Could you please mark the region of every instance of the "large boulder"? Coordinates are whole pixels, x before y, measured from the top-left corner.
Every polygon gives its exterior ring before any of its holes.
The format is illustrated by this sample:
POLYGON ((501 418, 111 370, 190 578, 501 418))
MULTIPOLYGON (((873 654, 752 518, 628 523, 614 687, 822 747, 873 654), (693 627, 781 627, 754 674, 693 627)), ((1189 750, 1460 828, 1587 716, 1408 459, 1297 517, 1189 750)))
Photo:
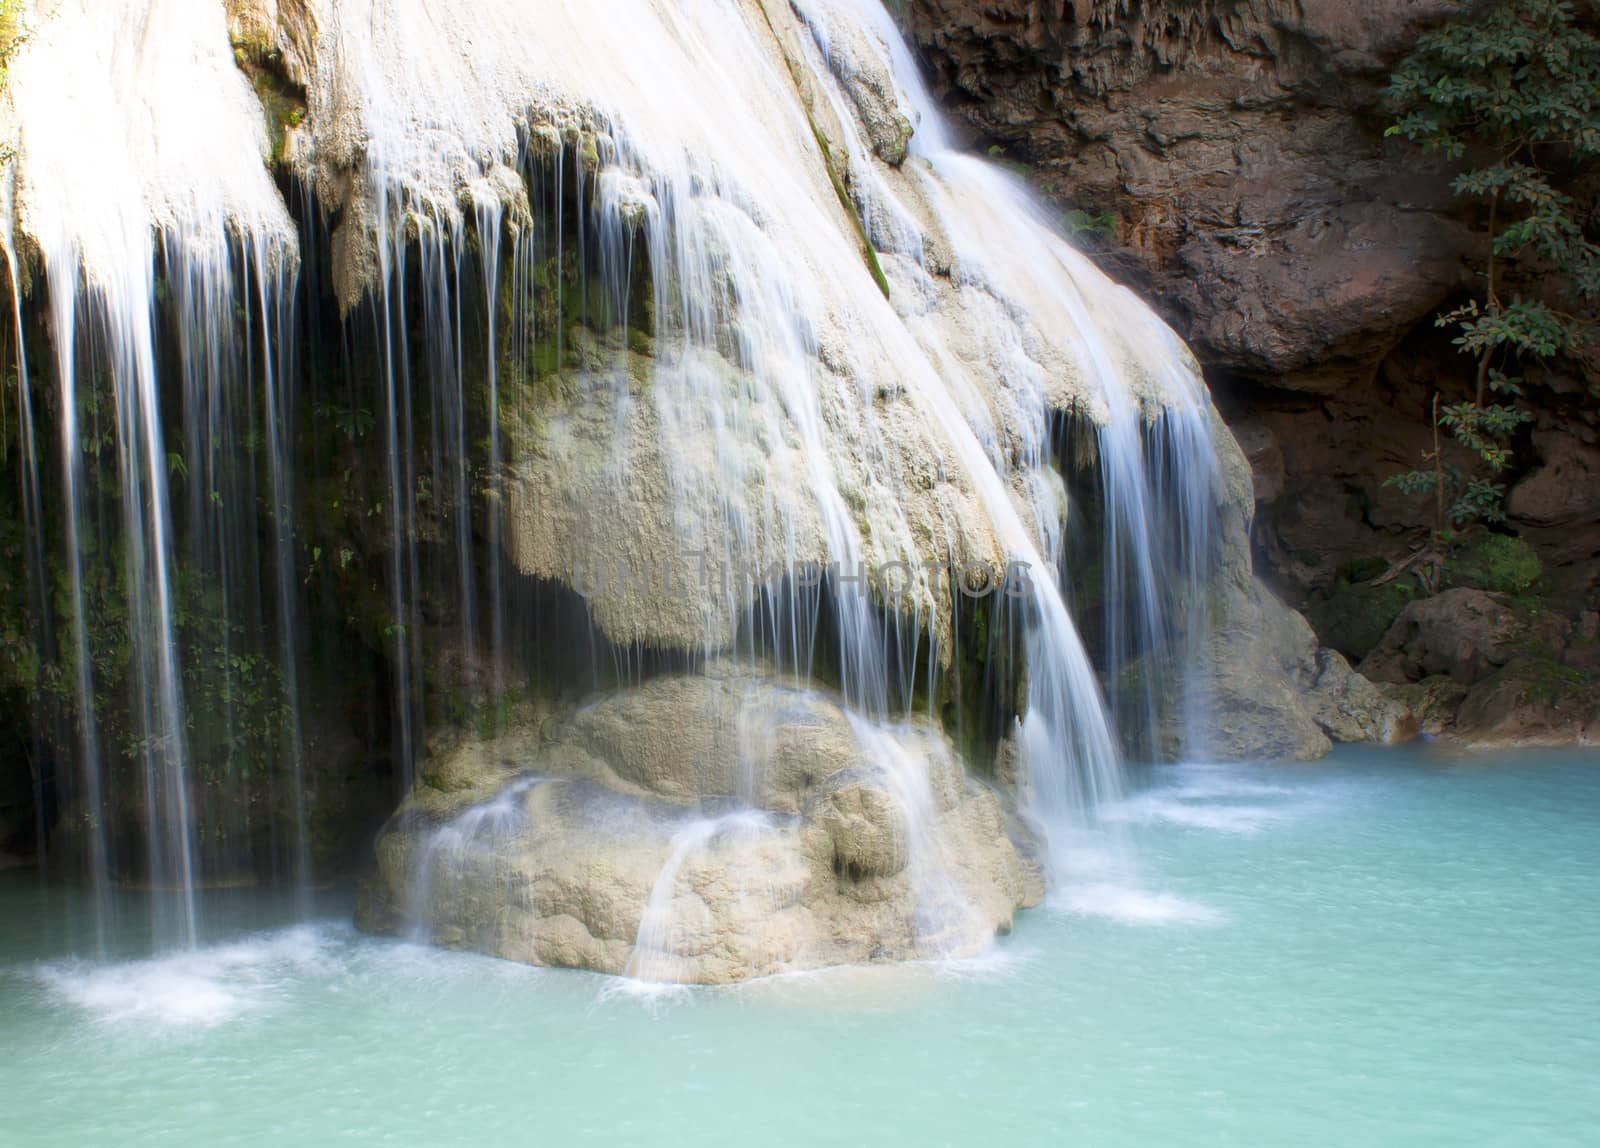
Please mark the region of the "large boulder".
POLYGON ((1506 508, 1509 518, 1534 527, 1555 527, 1600 521, 1600 449, 1585 444, 1571 434, 1560 432, 1542 432, 1532 436, 1541 456, 1541 465, 1515 486, 1508 496, 1506 508))
POLYGON ((1012 841, 1018 830, 993 790, 966 775, 947 738, 921 721, 879 725, 850 713, 830 697, 767 675, 713 665, 704 675, 662 677, 566 713, 520 723, 513 731, 440 749, 421 782, 379 837, 377 871, 362 892, 357 920, 368 930, 407 934, 525 962, 625 973, 656 980, 714 983, 839 963, 972 953, 1010 925, 1014 909, 1037 901, 1042 887, 1036 869, 1012 841))
MULTIPOLYGON (((1511 489, 1505 509, 1509 520, 1536 549, 1550 573, 1553 585, 1574 593, 1591 595, 1600 583, 1600 477, 1600 434, 1563 418, 1563 429, 1548 428, 1535 431, 1531 438, 1539 456, 1539 465, 1511 489)), ((1583 405, 1592 411, 1596 404, 1591 400, 1583 405)))
POLYGON ((1478 747, 1600 745, 1600 671, 1578 669, 1546 657, 1521 655, 1475 685, 1462 701, 1450 734, 1454 741, 1478 747))
POLYGON ((1377 682, 1387 683, 1410 705, 1419 732, 1475 747, 1497 746, 1595 744, 1600 738, 1600 616, 1585 614, 1576 628, 1558 613, 1533 608, 1504 595, 1459 587, 1408 605, 1375 650, 1361 664, 1361 672, 1377 682))
POLYGON ((1258 583, 1252 583, 1248 593, 1235 595, 1229 611, 1207 650, 1207 672, 1194 679, 1208 692, 1202 708, 1209 716, 1202 749, 1210 756, 1225 759, 1311 759, 1325 755, 1335 742, 1400 743, 1416 734, 1416 722, 1405 700, 1354 671, 1341 653, 1321 646, 1308 623, 1258 583))
POLYGON ((1445 675, 1465 686, 1475 684, 1520 654, 1532 651, 1557 659, 1565 646, 1565 626, 1558 618, 1532 615, 1505 596, 1460 587, 1408 604, 1376 648, 1361 662, 1361 672, 1374 680, 1399 684, 1416 682, 1433 675, 1445 675))

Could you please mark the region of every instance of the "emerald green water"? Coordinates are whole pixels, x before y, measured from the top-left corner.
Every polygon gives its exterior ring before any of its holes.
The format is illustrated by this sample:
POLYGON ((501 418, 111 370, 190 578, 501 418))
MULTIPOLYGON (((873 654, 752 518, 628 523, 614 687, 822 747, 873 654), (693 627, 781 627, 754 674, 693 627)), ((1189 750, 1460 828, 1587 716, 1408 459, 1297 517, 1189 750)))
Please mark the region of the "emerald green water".
POLYGON ((1141 862, 1138 881, 1077 884, 1048 908, 1027 913, 988 958, 962 964, 848 969, 727 988, 643 993, 621 982, 364 938, 339 921, 279 928, 277 904, 247 895, 208 907, 228 938, 191 954, 152 960, 84 962, 65 953, 94 939, 68 895, 11 873, 0 888, 0 1144, 676 1144, 1592 1145, 1600 1133, 1600 757, 1544 754, 1452 763, 1413 753, 1345 752, 1318 766, 1165 768, 1150 772, 1117 814, 1141 862))

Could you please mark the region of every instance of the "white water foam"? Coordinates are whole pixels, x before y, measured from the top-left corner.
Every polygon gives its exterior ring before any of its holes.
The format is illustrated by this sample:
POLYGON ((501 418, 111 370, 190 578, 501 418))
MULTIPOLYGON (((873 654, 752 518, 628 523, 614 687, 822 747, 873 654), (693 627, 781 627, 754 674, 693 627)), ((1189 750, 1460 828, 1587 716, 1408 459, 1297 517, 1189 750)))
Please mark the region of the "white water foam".
POLYGON ((1321 786, 1267 780, 1250 767, 1184 764, 1160 771, 1161 783, 1102 809, 1102 820, 1119 824, 1162 825, 1250 836, 1294 820, 1325 800, 1327 793, 1321 786))
POLYGON ((53 1002, 84 1012, 94 1021, 115 1025, 132 1024, 177 1028, 210 1028, 266 1007, 294 979, 327 966, 329 941, 324 930, 314 926, 299 926, 246 940, 149 959, 116 963, 76 961, 40 965, 32 973, 53 1002))
POLYGON ((1152 793, 1140 795, 1104 809, 1101 814, 1104 820, 1126 824, 1165 824, 1242 835, 1254 835, 1293 816, 1287 808, 1250 804, 1234 804, 1187 799, 1181 792, 1177 794, 1152 793))
POLYGON ((1102 918, 1125 924, 1143 926, 1160 926, 1184 924, 1219 924, 1226 920, 1225 915, 1207 906, 1171 893, 1149 891, 1133 886, 1114 883, 1090 883, 1066 886, 1050 899, 1049 906, 1072 915, 1102 918))

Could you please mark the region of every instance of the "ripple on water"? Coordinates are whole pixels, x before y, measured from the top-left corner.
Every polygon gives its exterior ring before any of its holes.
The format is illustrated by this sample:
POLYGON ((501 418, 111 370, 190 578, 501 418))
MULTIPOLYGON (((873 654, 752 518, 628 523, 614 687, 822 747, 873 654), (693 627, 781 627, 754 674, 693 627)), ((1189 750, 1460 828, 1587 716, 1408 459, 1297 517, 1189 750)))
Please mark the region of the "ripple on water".
POLYGON ((1207 764, 1185 764, 1160 769, 1157 784, 1103 810, 1101 816, 1106 822, 1142 826, 1171 826, 1245 836, 1252 836, 1288 823, 1327 805, 1336 798, 1335 788, 1314 782, 1290 783, 1261 776, 1257 767, 1207 764))
POLYGON ((1201 903, 1172 893, 1151 891, 1131 885, 1111 883, 1086 883, 1065 887, 1052 896, 1048 903, 1049 907, 1068 914, 1101 918, 1124 924, 1143 926, 1189 925, 1211 925, 1223 923, 1226 915, 1201 903))

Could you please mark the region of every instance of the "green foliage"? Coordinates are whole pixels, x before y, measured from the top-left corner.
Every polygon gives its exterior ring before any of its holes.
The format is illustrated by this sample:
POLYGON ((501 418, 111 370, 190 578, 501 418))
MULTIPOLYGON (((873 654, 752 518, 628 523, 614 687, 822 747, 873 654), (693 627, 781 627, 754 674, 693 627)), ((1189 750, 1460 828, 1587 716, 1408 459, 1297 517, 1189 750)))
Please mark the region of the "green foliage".
POLYGON ((245 629, 229 617, 222 594, 193 575, 181 570, 175 622, 177 643, 184 652, 182 665, 187 733, 193 767, 203 779, 247 778, 269 766, 278 756, 280 733, 288 727, 291 711, 277 659, 250 647, 245 629))
POLYGON ((1454 540, 1449 528, 1459 528, 1478 521, 1503 522, 1506 485, 1493 479, 1510 464, 1509 438, 1515 428, 1530 418, 1525 412, 1505 404, 1480 405, 1470 402, 1441 405, 1436 398, 1433 415, 1435 432, 1434 448, 1423 455, 1429 467, 1390 476, 1383 485, 1414 495, 1430 494, 1436 498, 1437 514, 1433 542, 1444 549, 1454 540), (1439 442, 1440 428, 1451 431, 1458 442, 1473 451, 1485 473, 1473 474, 1445 458, 1439 442))
POLYGON ((1448 585, 1516 595, 1526 594, 1544 573, 1540 559, 1526 543, 1519 539, 1503 535, 1489 534, 1457 549, 1445 563, 1444 574, 1448 585))
MULTIPOLYGON (((1441 327, 1458 326, 1462 332, 1452 341, 1462 352, 1477 359, 1504 350, 1545 359, 1567 348, 1573 340, 1567 325, 1547 305, 1518 298, 1505 305, 1493 300, 1483 307, 1476 299, 1438 317, 1435 324, 1441 327)), ((1521 393, 1514 378, 1500 374, 1501 389, 1507 393, 1521 393)), ((1492 381, 1494 373, 1492 369, 1486 379, 1492 381)))
MULTIPOLYGON (((1600 128, 1595 119, 1600 97, 1600 44, 1577 24, 1575 6, 1567 0, 1496 0, 1475 5, 1467 17, 1421 36, 1412 53, 1392 76, 1386 93, 1400 115, 1389 131, 1458 159, 1483 142, 1503 144, 1520 153, 1537 144, 1560 144, 1586 155, 1600 154, 1600 128)), ((1490 169, 1499 173, 1470 172, 1458 179, 1458 188, 1496 183, 1505 187, 1524 179, 1527 187, 1537 187, 1543 179, 1528 169, 1508 168, 1510 157, 1490 169)))
POLYGON ((0 581, 0 704, 20 707, 37 686, 42 668, 27 602, 27 559, 21 509, 10 496, 10 488, 0 487, 0 566, 10 574, 0 581))
MULTIPOLYGON (((229 777, 248 778, 269 767, 278 755, 278 740, 289 716, 289 702, 276 659, 250 646, 243 627, 228 618, 222 593, 180 564, 174 603, 174 640, 182 651, 185 735, 195 776, 202 782, 217 782, 229 777)), ((95 716, 102 743, 130 762, 142 755, 146 733, 133 705, 127 588, 120 541, 103 549, 86 540, 82 587, 87 643, 91 658, 95 716)), ((77 646, 66 641, 53 662, 43 665, 32 655, 33 676, 48 699, 69 714, 78 704, 77 646)), ((72 617, 69 571, 56 564, 52 570, 56 617, 72 617)), ((23 632, 30 652, 32 621, 23 632)), ((62 754, 71 754, 71 746, 60 746, 62 754)))
POLYGON ((314 416, 321 422, 329 425, 351 443, 359 443, 371 434, 375 425, 375 417, 369 409, 358 407, 346 407, 331 403, 317 403, 314 416))
MULTIPOLYGON (((1033 190, 1047 202, 1059 208, 1068 197, 1069 191, 1051 175, 1037 171, 1030 164, 1008 158, 1004 145, 994 144, 987 149, 988 156, 998 164, 1029 183, 1033 190)), ((1091 212, 1076 208, 1068 208, 1057 215, 1057 222, 1070 236, 1101 240, 1116 240, 1120 220, 1115 211, 1091 212)))
POLYGON ((1420 469, 1394 476, 1385 484, 1412 494, 1432 494, 1436 502, 1435 543, 1450 526, 1503 521, 1505 485, 1495 480, 1511 463, 1511 436, 1530 417, 1514 403, 1524 384, 1513 365, 1543 360, 1572 349, 1588 335, 1582 322, 1545 301, 1501 296, 1500 261, 1529 258, 1556 272, 1567 298, 1582 304, 1600 299, 1600 248, 1588 236, 1589 211, 1558 185, 1600 156, 1600 40, 1580 26, 1569 0, 1495 0, 1474 5, 1465 17, 1425 34, 1391 78, 1385 94, 1397 117, 1387 134, 1412 140, 1425 150, 1470 164, 1452 183, 1458 197, 1487 206, 1489 252, 1481 294, 1437 318, 1438 325, 1458 331, 1452 343, 1476 365, 1476 384, 1470 401, 1434 405, 1435 443, 1420 469), (1471 454, 1471 472, 1448 463, 1438 440, 1441 428, 1471 454))
POLYGON ((1008 158, 1007 148, 1003 145, 997 143, 989 146, 986 150, 986 154, 997 165, 1005 168, 1014 174, 1025 179, 1031 176, 1034 171, 1032 165, 1024 161, 1008 158))

